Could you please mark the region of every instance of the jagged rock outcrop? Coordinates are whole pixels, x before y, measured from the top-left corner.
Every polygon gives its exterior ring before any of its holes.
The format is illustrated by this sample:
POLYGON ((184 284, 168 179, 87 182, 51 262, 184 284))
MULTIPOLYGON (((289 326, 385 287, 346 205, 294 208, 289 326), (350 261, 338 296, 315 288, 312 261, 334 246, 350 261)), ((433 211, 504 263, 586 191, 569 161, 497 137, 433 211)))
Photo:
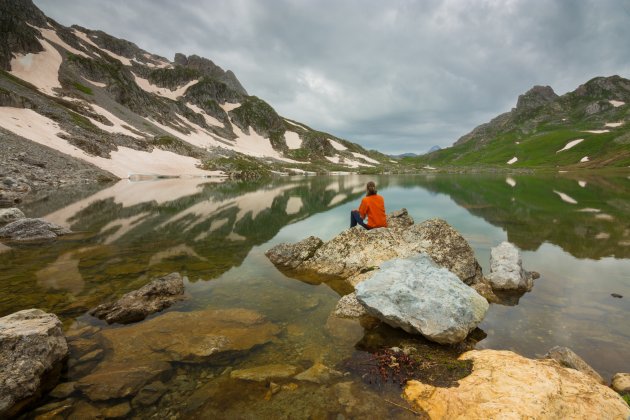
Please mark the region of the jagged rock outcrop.
POLYGON ((7 316, 0 318, 0 418, 10 418, 17 414, 27 405, 39 397, 43 391, 52 390, 58 380, 61 369, 61 364, 68 354, 68 346, 64 336, 61 322, 56 316, 37 309, 30 309, 17 312, 7 316))
POLYGON ((516 110, 521 111, 535 109, 555 100, 558 96, 550 86, 540 86, 536 85, 524 94, 519 96, 517 101, 516 110))
POLYGON ((530 291, 533 286, 533 281, 537 273, 530 273, 522 268, 522 261, 519 249, 513 244, 504 241, 498 246, 491 249, 490 268, 490 273, 485 276, 493 289, 517 291, 530 291))
POLYGON ((299 277, 315 276, 342 279, 352 287, 372 275, 372 271, 385 261, 397 258, 406 258, 423 252, 428 254, 437 264, 453 272, 463 282, 469 285, 483 283, 481 268, 476 260, 472 249, 464 238, 443 219, 431 219, 415 225, 404 210, 387 215, 389 228, 366 230, 360 227, 351 228, 344 231, 331 240, 325 243, 318 238, 311 237, 295 244, 279 244, 266 252, 266 256, 280 269, 286 271, 288 275, 299 277))
POLYGON ((403 396, 411 403, 425 411, 432 418, 468 419, 472 418, 495 419, 518 418, 555 419, 567 418, 576 419, 626 419, 630 414, 630 408, 619 395, 609 388, 598 383, 590 377, 578 371, 562 367, 557 361, 548 359, 538 360, 528 359, 509 351, 475 350, 463 354, 459 360, 473 360, 473 370, 470 375, 458 381, 458 386, 449 388, 436 387, 416 381, 408 381, 403 396))
POLYGON ((100 319, 104 319, 108 324, 115 323, 127 324, 143 320, 150 314, 161 311, 170 306, 177 301, 183 299, 184 289, 184 284, 182 276, 178 273, 172 273, 163 277, 154 280, 140 289, 127 293, 115 302, 103 304, 89 311, 90 314, 100 319))
POLYGON ((72 233, 69 229, 63 227, 39 218, 34 219, 26 218, 8 224, 0 229, 0 238, 19 242, 53 240, 60 236, 72 233))
POLYGON ((487 300, 465 284, 455 275, 447 269, 437 266, 427 254, 420 254, 406 259, 396 259, 384 262, 374 275, 356 286, 356 298, 366 309, 368 313, 391 326, 401 328, 410 333, 416 333, 441 344, 449 344, 461 342, 483 319, 489 307, 487 300))

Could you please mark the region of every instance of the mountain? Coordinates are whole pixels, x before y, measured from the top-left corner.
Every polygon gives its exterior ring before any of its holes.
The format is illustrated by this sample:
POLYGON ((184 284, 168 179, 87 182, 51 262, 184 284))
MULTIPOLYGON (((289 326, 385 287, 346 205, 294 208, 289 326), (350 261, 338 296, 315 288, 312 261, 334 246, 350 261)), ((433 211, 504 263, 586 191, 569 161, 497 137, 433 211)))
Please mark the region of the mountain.
POLYGON ((429 149, 427 153, 431 153, 435 151, 441 150, 441 147, 437 145, 432 146, 430 149, 429 149))
POLYGON ((585 168, 622 167, 630 166, 630 81, 619 76, 593 78, 573 91, 561 96, 557 95, 550 86, 536 86, 519 96, 516 107, 479 126, 456 141, 453 146, 421 157, 415 163, 436 166, 475 166, 544 168, 549 167, 585 168))
POLYGON ((409 152, 408 153, 404 153, 396 155, 389 155, 391 158, 396 159, 400 159, 404 158, 415 157, 419 156, 418 154, 409 152))
POLYGON ((209 59, 193 55, 176 54, 173 61, 146 51, 131 42, 79 26, 65 27, 47 17, 29 0, 3 0, 0 5, 0 133, 3 139, 0 146, 0 172, 21 171, 31 180, 53 183, 48 173, 56 172, 52 178, 85 179, 96 176, 126 178, 131 175, 205 175, 225 173, 258 175, 262 172, 291 172, 369 169, 389 160, 386 156, 281 116, 264 100, 249 94, 232 71, 224 70, 209 59), (42 171, 26 168, 26 160, 39 163, 42 171), (19 162, 10 156, 21 156, 19 162))

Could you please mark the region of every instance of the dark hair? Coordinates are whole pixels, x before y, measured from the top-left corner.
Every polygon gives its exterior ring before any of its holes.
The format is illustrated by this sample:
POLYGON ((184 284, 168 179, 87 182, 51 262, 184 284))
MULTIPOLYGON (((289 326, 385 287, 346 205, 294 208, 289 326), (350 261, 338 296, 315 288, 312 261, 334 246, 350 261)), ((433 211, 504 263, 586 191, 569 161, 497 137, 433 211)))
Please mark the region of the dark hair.
POLYGON ((374 182, 370 181, 367 184, 367 196, 375 195, 377 192, 376 186, 374 182))

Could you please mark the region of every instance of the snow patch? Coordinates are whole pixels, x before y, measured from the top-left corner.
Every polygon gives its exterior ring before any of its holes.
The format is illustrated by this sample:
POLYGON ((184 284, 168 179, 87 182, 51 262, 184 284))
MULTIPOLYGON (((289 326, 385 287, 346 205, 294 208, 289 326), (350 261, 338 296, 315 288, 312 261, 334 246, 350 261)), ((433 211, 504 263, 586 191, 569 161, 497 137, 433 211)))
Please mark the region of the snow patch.
POLYGON ((614 107, 618 107, 626 104, 624 103, 626 102, 615 100, 609 100, 609 103, 614 107))
POLYGON ((568 150, 580 143, 584 141, 584 139, 577 139, 567 143, 564 147, 556 152, 557 153, 562 152, 560 151, 568 150))
POLYGON ((136 82, 139 87, 147 92, 156 94, 160 96, 168 98, 172 100, 176 100, 180 97, 184 95, 187 89, 198 82, 198 80, 191 81, 184 85, 179 87, 175 90, 171 90, 166 88, 159 87, 151 83, 146 79, 141 78, 134 74, 133 74, 136 82))
MULTIPOLYGON (((138 139, 142 139, 145 137, 138 134, 124 127, 124 125, 130 126, 132 125, 123 120, 119 118, 107 110, 95 104, 91 104, 91 106, 95 112, 103 116, 113 123, 113 126, 106 125, 96 120, 90 118, 91 122, 103 130, 112 133, 121 133, 138 139)), ((147 137, 151 135, 144 133, 147 137)))
POLYGON ((518 158, 516 157, 514 157, 508 161, 507 160, 507 164, 511 165, 518 161, 518 158))
POLYGON ((578 212, 595 213, 599 213, 601 211, 600 209, 592 208, 584 208, 577 210, 578 212))
POLYGON ((622 122, 610 122, 605 124, 605 127, 610 127, 614 128, 622 126, 624 124, 623 120, 622 122))
POLYGON ((589 157, 588 156, 584 156, 580 161, 582 163, 587 162, 589 161, 589 157))
POLYGON ((332 157, 326 157, 326 159, 333 163, 342 165, 347 166, 351 168, 356 168, 362 166, 369 167, 373 167, 373 165, 371 165, 360 162, 345 158, 344 158, 342 163, 341 161, 341 157, 338 155, 336 155, 332 157))
POLYGON ((303 202, 301 197, 290 197, 287 203, 286 208, 286 214, 289 215, 295 214, 299 212, 302 208, 303 206, 303 202))
POLYGON ((84 80, 95 86, 102 88, 108 86, 106 85, 108 84, 104 83, 93 81, 84 77, 83 78, 84 80))
POLYGON ((223 104, 220 104, 220 106, 225 112, 229 112, 235 109, 240 107, 242 105, 239 103, 229 103, 227 102, 223 104))
POLYGON ((513 178, 509 177, 506 177, 505 182, 512 187, 514 187, 516 186, 516 182, 513 178))
POLYGON ((43 92, 50 95, 55 95, 53 89, 61 87, 58 77, 59 70, 62 62, 62 58, 59 52, 48 42, 44 40, 38 40, 45 50, 36 54, 30 53, 23 55, 17 54, 15 58, 11 60, 11 74, 34 85, 43 92))
POLYGON ((581 131, 587 133, 599 134, 606 133, 610 132, 611 131, 606 129, 604 130, 589 130, 581 131))
POLYGON ((90 58, 87 54, 82 51, 76 49, 68 44, 60 38, 55 30, 51 29, 46 29, 37 27, 29 24, 32 27, 40 31, 43 37, 47 40, 57 45, 74 54, 79 55, 86 58, 90 58))
POLYGON ((587 186, 587 182, 585 181, 579 180, 578 183, 579 186, 583 188, 585 188, 587 186))
POLYGON ((298 133, 291 131, 286 131, 284 135, 286 145, 287 144, 288 149, 298 149, 302 146, 302 141, 299 136, 298 133))
POLYGON ((335 150, 342 151, 347 150, 347 147, 346 147, 340 143, 331 139, 328 139, 328 140, 331 145, 335 150))
POLYGON ((305 130, 309 130, 308 128, 304 126, 290 121, 286 119, 285 120, 286 122, 294 126, 301 128, 305 130))
POLYGON ((380 164, 380 162, 376 160, 362 154, 354 152, 351 153, 355 156, 355 157, 363 159, 366 161, 377 164, 380 164))
POLYGON ((186 103, 186 106, 194 112, 202 115, 207 124, 213 126, 224 127, 224 124, 220 121, 214 117, 209 115, 201 108, 196 105, 190 103, 186 103))
POLYGON ((566 194, 555 190, 552 191, 557 194, 558 194, 562 201, 572 204, 577 204, 578 202, 566 194))

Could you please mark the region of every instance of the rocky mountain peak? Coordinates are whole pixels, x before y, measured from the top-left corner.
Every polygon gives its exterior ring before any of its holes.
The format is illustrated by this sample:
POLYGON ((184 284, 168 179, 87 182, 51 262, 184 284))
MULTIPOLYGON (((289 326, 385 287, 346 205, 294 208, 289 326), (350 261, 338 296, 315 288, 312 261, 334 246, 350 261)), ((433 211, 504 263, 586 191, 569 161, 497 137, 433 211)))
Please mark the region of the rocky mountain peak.
POLYGON ((232 71, 225 71, 209 59, 195 55, 186 56, 181 53, 175 53, 174 62, 177 65, 200 72, 202 75, 210 77, 226 83, 229 87, 243 95, 248 95, 247 91, 242 86, 232 71))
POLYGON ((630 98, 630 81, 617 75, 606 77, 597 77, 590 80, 584 84, 580 85, 573 93, 578 96, 586 96, 607 99, 618 99, 622 100, 630 98))
POLYGON ((519 110, 537 108, 550 102, 558 98, 558 96, 550 86, 542 86, 536 85, 524 94, 523 94, 518 97, 516 109, 519 110))
POLYGON ((4 70, 9 70, 11 60, 14 56, 13 54, 37 53, 43 50, 41 44, 37 41, 38 31, 28 24, 40 27, 46 27, 48 24, 46 16, 33 4, 31 0, 0 0, 0 68, 4 70))

